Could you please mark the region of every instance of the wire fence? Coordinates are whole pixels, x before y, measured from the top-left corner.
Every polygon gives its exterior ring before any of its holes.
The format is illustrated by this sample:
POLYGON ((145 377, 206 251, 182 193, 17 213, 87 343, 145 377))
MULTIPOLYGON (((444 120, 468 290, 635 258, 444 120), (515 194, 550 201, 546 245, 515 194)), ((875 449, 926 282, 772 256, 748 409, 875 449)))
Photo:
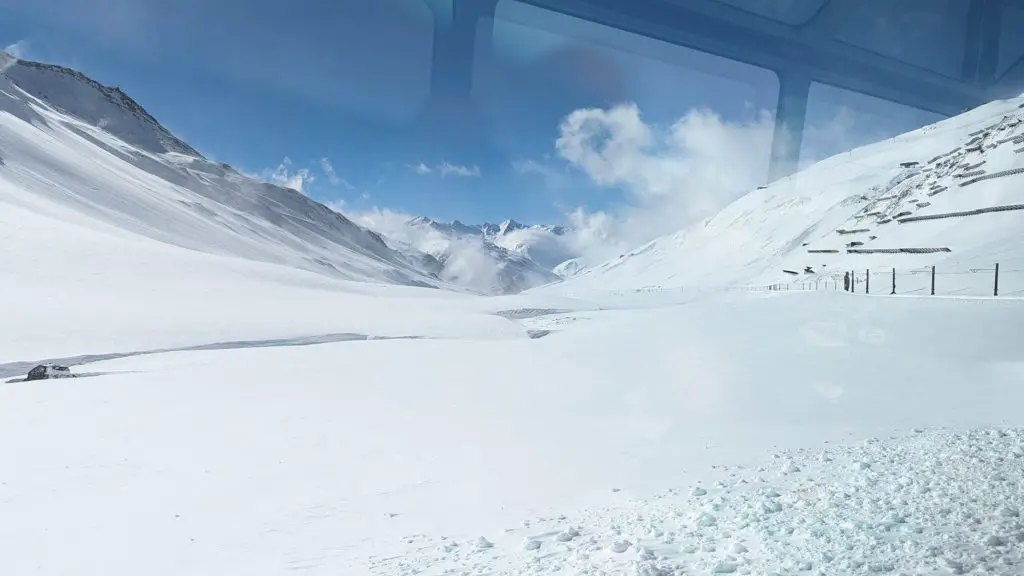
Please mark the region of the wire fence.
POLYGON ((889 295, 1000 298, 1024 298, 1024 268, 1008 267, 994 263, 989 266, 938 266, 856 269, 837 271, 826 274, 805 273, 796 275, 788 281, 765 285, 688 285, 670 286, 654 285, 625 289, 588 289, 566 293, 571 297, 614 296, 626 298, 638 296, 637 305, 649 306, 659 303, 679 303, 680 296, 688 299, 712 294, 817 291, 828 291, 885 296, 889 295))
POLYGON ((928 266, 915 268, 852 269, 827 275, 764 286, 759 290, 774 291, 812 291, 827 290, 876 295, 1024 297, 1024 269, 1007 269, 994 262, 992 265, 966 268, 928 266))

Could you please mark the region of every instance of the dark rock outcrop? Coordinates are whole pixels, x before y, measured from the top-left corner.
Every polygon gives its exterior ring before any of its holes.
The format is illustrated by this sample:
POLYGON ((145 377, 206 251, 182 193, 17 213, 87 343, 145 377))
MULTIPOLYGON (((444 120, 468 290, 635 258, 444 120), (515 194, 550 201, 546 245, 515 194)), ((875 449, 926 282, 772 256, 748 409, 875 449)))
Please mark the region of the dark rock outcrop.
POLYGON ((63 366, 55 364, 41 364, 31 369, 26 376, 26 381, 30 381, 63 378, 71 378, 76 377, 67 366, 63 366))

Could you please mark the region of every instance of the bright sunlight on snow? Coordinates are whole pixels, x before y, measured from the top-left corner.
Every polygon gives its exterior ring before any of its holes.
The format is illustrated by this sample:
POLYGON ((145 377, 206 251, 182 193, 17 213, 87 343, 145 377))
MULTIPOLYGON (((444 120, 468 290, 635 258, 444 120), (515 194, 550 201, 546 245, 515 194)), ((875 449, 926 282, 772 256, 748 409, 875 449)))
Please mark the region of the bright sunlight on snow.
MULTIPOLYGON (((1024 571, 1024 331, 1024 98, 997 102, 893 139, 843 153, 742 196, 708 198, 678 217, 696 223, 593 267, 575 263, 558 227, 445 224, 402 216, 398 234, 383 237, 293 189, 262 182, 198 154, 124 94, 68 69, 5 57, 0 97, 0 438, 0 573, 14 575, 251 575, 636 574, 1010 574, 1024 571), (30 369, 69 365, 72 378, 32 379, 30 369), (839 288, 850 273, 854 290, 839 288)), ((557 149, 599 181, 671 195, 675 171, 692 169, 658 157, 660 181, 637 183, 581 144, 598 116, 632 134, 640 112, 630 107, 576 112, 566 118, 557 149)), ((744 134, 729 132, 722 142, 688 141, 687 125, 711 121, 697 112, 681 121, 673 135, 699 165, 720 146, 746 146, 744 134)), ((764 166, 746 166, 727 175, 730 183, 749 188, 764 166)), ((772 136, 768 119, 753 128, 763 140, 772 136)))

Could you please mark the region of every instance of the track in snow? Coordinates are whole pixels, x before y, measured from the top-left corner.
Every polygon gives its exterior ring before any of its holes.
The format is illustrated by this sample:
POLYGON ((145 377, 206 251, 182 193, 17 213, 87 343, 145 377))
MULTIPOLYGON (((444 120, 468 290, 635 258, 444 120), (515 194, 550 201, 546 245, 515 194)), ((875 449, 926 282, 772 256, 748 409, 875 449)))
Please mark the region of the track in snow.
POLYGON ((292 338, 256 340, 230 341, 182 347, 99 354, 91 354, 34 361, 23 361, 0 364, 0 378, 24 375, 33 367, 40 364, 53 363, 68 366, 77 366, 129 357, 176 352, 224 350, 247 348, 302 346, 340 342, 376 340, 398 340, 423 339, 419 336, 404 336, 380 337, 354 333, 335 333, 292 338))

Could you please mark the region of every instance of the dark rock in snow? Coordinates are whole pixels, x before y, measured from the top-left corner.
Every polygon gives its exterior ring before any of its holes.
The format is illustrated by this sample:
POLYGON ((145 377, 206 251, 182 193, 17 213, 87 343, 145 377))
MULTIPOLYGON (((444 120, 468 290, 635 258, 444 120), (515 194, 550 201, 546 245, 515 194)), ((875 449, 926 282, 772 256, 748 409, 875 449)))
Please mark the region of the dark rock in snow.
POLYGON ((72 378, 77 376, 71 373, 68 367, 55 364, 41 364, 31 369, 27 374, 26 381, 30 381, 61 378, 72 378))

